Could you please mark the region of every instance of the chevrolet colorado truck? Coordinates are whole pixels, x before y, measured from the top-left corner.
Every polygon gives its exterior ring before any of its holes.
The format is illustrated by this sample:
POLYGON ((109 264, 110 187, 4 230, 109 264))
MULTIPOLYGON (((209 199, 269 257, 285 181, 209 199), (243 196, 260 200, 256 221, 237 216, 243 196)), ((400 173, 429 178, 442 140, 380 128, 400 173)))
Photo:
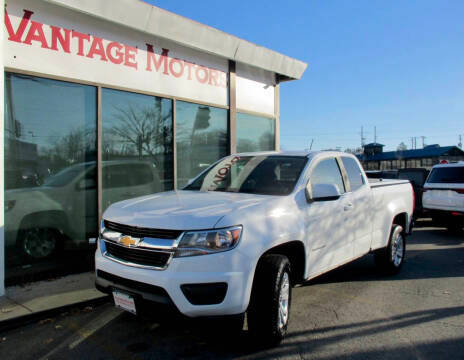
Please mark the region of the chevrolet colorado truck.
POLYGON ((182 190, 165 192, 124 201, 111 205, 103 215, 96 254, 96 285, 99 290, 112 294, 116 305, 136 314, 140 305, 161 303, 170 304, 189 317, 225 315, 241 328, 246 313, 249 331, 268 345, 279 343, 286 334, 290 313, 292 287, 370 253, 374 254, 376 262, 386 272, 397 273, 405 260, 406 244, 405 237, 411 230, 414 199, 411 184, 403 180, 380 180, 370 184, 357 159, 350 154, 337 152, 264 152, 230 155, 211 165, 182 190))

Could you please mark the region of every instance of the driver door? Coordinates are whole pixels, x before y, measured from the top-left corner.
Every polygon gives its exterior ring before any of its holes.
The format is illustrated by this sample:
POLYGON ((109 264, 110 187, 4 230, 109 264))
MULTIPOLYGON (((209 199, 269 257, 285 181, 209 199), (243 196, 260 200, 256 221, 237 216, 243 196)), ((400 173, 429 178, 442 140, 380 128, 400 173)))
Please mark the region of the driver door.
POLYGON ((336 199, 330 199, 314 200, 307 204, 305 222, 309 253, 308 256, 308 266, 307 273, 311 276, 321 273, 340 264, 352 258, 353 252, 353 244, 346 232, 345 226, 346 212, 344 209, 347 204, 345 185, 342 176, 336 157, 325 158, 318 162, 309 175, 309 182, 311 186, 318 184, 335 184, 341 195, 336 199))

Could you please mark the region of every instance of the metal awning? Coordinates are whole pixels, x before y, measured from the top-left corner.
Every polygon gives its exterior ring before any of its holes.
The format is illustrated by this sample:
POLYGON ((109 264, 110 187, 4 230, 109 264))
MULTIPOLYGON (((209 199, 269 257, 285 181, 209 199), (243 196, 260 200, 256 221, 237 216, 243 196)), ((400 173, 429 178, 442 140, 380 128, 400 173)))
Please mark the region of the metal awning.
POLYGON ((300 79, 307 67, 306 63, 244 40, 216 29, 138 0, 44 0, 53 5, 64 7, 123 26, 172 41, 184 46, 266 70, 278 74, 282 80, 300 79))

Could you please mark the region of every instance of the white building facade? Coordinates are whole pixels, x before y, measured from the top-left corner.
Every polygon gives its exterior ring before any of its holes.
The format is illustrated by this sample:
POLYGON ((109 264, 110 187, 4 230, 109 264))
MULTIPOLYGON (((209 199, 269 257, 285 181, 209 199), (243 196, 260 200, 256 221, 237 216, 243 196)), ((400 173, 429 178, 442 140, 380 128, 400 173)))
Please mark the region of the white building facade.
POLYGON ((230 153, 279 149, 279 82, 300 78, 307 67, 304 63, 142 2, 131 0, 5 0, 2 39, 2 105, 1 167, 2 188, 0 197, 5 209, 1 215, 0 295, 5 286, 56 268, 66 271, 84 271, 92 262, 92 247, 88 241, 96 237, 99 220, 104 210, 113 202, 160 191, 180 189, 192 178, 216 160, 230 153))

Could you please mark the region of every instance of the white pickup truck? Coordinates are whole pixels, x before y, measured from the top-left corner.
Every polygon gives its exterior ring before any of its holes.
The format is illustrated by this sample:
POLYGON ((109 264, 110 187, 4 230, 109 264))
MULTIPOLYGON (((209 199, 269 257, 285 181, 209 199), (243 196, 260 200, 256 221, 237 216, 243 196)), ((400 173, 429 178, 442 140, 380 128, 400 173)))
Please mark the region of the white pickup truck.
POLYGON ((249 331, 268 344, 278 344, 286 333, 289 318, 292 286, 317 276, 369 253, 373 253, 377 264, 390 273, 399 272, 405 257, 405 237, 411 230, 414 199, 411 184, 407 181, 382 179, 370 185, 357 159, 350 154, 337 152, 268 152, 231 155, 218 161, 203 172, 182 190, 165 192, 115 203, 103 214, 96 256, 96 287, 102 291, 113 294, 116 305, 135 313, 141 304, 145 305, 151 301, 173 305, 182 313, 191 317, 225 315, 241 328, 246 312, 249 331))

